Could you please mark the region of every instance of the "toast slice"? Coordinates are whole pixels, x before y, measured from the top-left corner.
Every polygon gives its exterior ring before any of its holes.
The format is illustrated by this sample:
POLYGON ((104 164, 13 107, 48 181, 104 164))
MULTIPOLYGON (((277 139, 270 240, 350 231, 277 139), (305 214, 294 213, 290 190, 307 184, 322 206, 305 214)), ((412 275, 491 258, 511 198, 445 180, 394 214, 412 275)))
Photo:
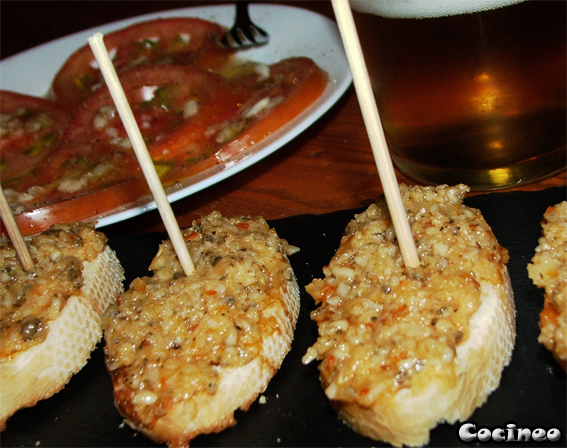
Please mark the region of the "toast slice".
POLYGON ((336 254, 324 269, 325 279, 315 279, 306 289, 321 306, 311 313, 319 328, 319 338, 304 356, 304 364, 318 358, 322 386, 338 414, 356 431, 368 437, 395 445, 421 446, 428 442, 431 429, 441 422, 451 423, 468 418, 476 408, 482 405, 499 383, 502 370, 510 361, 515 339, 515 311, 510 280, 505 264, 508 259, 507 251, 499 245, 479 211, 463 206, 462 201, 468 190, 467 186, 410 187, 401 185, 401 193, 422 265, 414 269, 405 269, 385 200, 374 204, 350 222, 336 254))
POLYGON ((24 272, 10 243, 0 245, 0 263, 3 269, 1 290, 2 302, 0 369, 0 427, 5 428, 6 420, 20 408, 29 407, 61 390, 75 373, 87 363, 91 352, 102 337, 101 316, 122 290, 123 270, 115 254, 106 244, 106 237, 89 226, 81 224, 57 225, 40 235, 26 238, 35 265, 31 272, 24 272))
POLYGON ((191 275, 185 277, 169 240, 163 243, 151 264, 152 276, 136 279, 105 315, 106 362, 113 381, 115 404, 128 425, 157 442, 174 447, 187 446, 196 435, 220 431, 235 424, 234 413, 237 409, 247 410, 278 370, 291 345, 299 310, 299 292, 296 279, 287 257, 297 249, 278 237, 262 218, 235 217, 227 218, 215 211, 183 231, 195 268, 191 275))

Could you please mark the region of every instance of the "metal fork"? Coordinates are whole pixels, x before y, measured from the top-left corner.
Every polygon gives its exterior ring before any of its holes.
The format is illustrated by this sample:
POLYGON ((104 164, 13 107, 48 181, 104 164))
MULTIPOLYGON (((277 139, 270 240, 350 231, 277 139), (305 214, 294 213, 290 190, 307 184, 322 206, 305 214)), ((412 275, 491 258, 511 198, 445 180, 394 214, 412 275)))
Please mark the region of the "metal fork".
POLYGON ((250 18, 248 10, 249 1, 236 1, 236 15, 235 22, 232 28, 221 37, 215 36, 218 44, 223 47, 230 48, 240 48, 264 45, 269 42, 269 37, 268 33, 253 23, 250 18))

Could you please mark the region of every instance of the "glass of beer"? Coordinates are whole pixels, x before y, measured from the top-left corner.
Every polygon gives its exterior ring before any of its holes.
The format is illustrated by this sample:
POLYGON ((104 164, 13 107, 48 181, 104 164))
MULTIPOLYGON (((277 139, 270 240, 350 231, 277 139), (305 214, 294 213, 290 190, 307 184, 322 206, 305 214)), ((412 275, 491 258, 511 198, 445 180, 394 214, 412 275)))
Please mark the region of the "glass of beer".
POLYGON ((539 180, 561 172, 566 167, 566 52, 566 1, 476 0, 350 0, 378 108, 394 164, 406 176, 424 184, 468 184, 473 190, 493 190, 539 180))

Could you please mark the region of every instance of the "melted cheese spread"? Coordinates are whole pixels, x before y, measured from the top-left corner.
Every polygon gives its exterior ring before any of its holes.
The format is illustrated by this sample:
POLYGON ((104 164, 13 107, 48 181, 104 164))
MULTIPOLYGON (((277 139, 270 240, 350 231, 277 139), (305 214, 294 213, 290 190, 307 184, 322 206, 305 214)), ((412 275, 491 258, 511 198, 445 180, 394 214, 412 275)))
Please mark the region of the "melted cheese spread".
POLYGON ((532 263, 528 265, 528 272, 535 285, 545 290, 546 299, 554 312, 542 313, 540 324, 541 333, 538 341, 555 353, 556 357, 564 362, 567 360, 567 200, 553 207, 549 207, 544 215, 544 220, 542 224, 543 234, 538 243, 532 263))
POLYGON ((508 252, 500 246, 479 211, 462 206, 468 187, 413 187, 401 186, 403 199, 421 263, 417 269, 405 269, 385 200, 374 204, 350 222, 336 254, 324 269, 325 278, 314 280, 306 289, 321 306, 311 313, 319 328, 319 338, 304 357, 305 364, 317 358, 322 361, 319 367, 326 382, 326 392, 330 399, 353 401, 369 406, 377 400, 405 388, 421 389, 434 375, 449 387, 455 379, 457 346, 469 338, 469 319, 479 307, 482 282, 501 283, 501 270, 495 269, 495 263, 507 263, 508 252))
POLYGON ((278 237, 263 219, 243 217, 227 218, 215 211, 183 232, 196 270, 189 276, 185 276, 169 240, 162 244, 150 267, 154 276, 135 279, 129 288, 107 312, 104 319, 107 365, 122 390, 119 397, 127 401, 141 420, 147 424, 161 416, 177 402, 188 399, 200 392, 215 394, 219 380, 219 370, 242 366, 261 355, 263 336, 279 331, 275 317, 266 311, 274 307, 274 301, 283 301, 279 289, 294 276, 286 256, 297 250, 278 237))
POLYGON ((57 318, 71 296, 78 294, 83 284, 82 270, 84 261, 93 261, 103 250, 106 243, 106 237, 91 227, 80 224, 54 226, 49 230, 35 237, 26 237, 26 243, 35 266, 28 271, 24 271, 13 246, 7 242, 1 242, 0 247, 1 282, 0 287, 0 361, 43 341, 49 330, 49 323, 57 318))

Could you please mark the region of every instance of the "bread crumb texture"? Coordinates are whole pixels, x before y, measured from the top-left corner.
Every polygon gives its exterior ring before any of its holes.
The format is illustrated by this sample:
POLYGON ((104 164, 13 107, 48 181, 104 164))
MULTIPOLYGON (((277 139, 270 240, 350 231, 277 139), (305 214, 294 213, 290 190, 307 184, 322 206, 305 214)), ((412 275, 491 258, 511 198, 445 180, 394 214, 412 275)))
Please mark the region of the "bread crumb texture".
POLYGON ((2 242, 0 249, 1 282, 0 287, 0 309, 1 313, 0 328, 0 361, 8 359, 14 355, 44 341, 49 333, 50 323, 55 321, 62 311, 70 297, 79 293, 84 284, 83 263, 92 261, 105 250, 106 238, 102 233, 95 231, 93 227, 80 224, 55 225, 49 230, 39 235, 25 239, 35 266, 27 272, 23 270, 15 249, 10 242, 2 242))
MULTIPOLYGON (((329 264, 323 269, 324 279, 314 279, 306 288, 319 306, 310 316, 318 323, 319 337, 303 358, 304 364, 318 358, 321 378, 326 394, 342 416, 357 430, 368 436, 395 444, 422 444, 428 442, 429 428, 441 420, 456 419, 445 412, 456 404, 442 394, 454 388, 459 388, 465 366, 456 350, 477 335, 471 335, 471 318, 482 307, 482 285, 506 285, 509 280, 505 266, 509 253, 498 244, 491 230, 479 211, 462 205, 462 201, 469 188, 465 186, 411 187, 401 184, 400 189, 421 264, 415 269, 405 269, 385 200, 372 205, 348 224, 339 248, 329 264), (421 417, 436 412, 431 421, 423 423, 421 417)), ((502 348, 505 352, 491 387, 498 383, 502 364, 509 362, 512 347, 509 340, 502 348)), ((476 407, 485 400, 488 390, 480 400, 474 400, 476 407)), ((513 327, 514 323, 507 319, 506 326, 513 327)))
POLYGON ((535 250, 535 254, 528 266, 529 276, 535 285, 544 289, 545 294, 544 307, 540 315, 540 334, 538 339, 546 348, 552 352, 560 364, 565 368, 567 361, 567 339, 566 334, 567 330, 567 201, 564 201, 546 210, 542 224, 542 235, 535 250))
MULTIPOLYGON (((271 375, 277 369, 289 347, 299 308, 298 296, 289 301, 289 284, 295 284, 295 276, 286 257, 298 250, 276 235, 263 218, 236 217, 226 218, 216 211, 182 231, 196 270, 190 275, 185 277, 169 240, 163 243, 151 264, 152 276, 136 279, 129 288, 107 312, 104 319, 107 366, 114 380, 117 405, 130 424, 156 440, 165 441, 170 445, 184 446, 199 432, 217 431, 235 423, 231 415, 237 407, 249 407, 249 398, 229 409, 227 415, 209 409, 209 400, 218 399, 228 404, 231 395, 237 396, 252 380, 243 368, 257 362, 271 375), (222 384, 225 372, 234 372, 240 377, 227 393, 222 384), (200 428, 191 428, 198 419, 207 419, 209 411, 219 413, 200 428), (268 337, 282 339, 281 343, 267 343, 268 337), (166 423, 169 415, 179 415, 166 423), (225 398, 215 396, 229 393, 225 398)), ((256 390, 251 396, 256 397, 261 390, 256 390)))

